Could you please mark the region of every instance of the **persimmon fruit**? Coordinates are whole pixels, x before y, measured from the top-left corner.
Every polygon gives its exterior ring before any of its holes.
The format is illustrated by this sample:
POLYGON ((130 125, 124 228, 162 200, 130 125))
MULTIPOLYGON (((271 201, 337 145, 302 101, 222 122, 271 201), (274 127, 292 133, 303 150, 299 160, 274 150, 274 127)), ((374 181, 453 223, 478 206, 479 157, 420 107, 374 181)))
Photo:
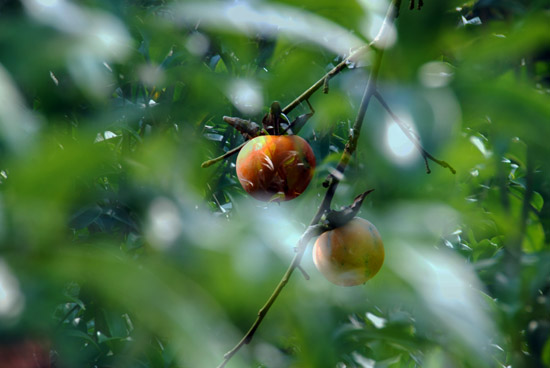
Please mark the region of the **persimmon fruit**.
POLYGON ((236 163, 236 170, 238 178, 245 191, 258 200, 267 201, 287 201, 295 198, 304 192, 312 178, 316 163, 314 154, 309 144, 301 137, 294 135, 267 135, 253 138, 239 152, 236 163))
POLYGON ((367 220, 356 217, 345 225, 323 233, 315 242, 313 250, 313 260, 318 270, 332 283, 343 286, 353 286, 363 284, 377 274, 383 264, 385 252, 381 237, 375 226, 367 220))

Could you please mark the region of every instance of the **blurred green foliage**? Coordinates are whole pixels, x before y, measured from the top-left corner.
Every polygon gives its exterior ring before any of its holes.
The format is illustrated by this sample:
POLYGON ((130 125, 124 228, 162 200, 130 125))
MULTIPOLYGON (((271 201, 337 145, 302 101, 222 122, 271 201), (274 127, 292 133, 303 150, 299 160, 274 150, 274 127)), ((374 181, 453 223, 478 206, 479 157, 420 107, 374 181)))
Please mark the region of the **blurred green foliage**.
MULTIPOLYGON (((310 100, 316 112, 300 134, 312 144, 319 165, 308 191, 292 202, 266 205, 246 196, 234 173, 235 155, 205 170, 200 163, 235 148, 244 139, 221 119, 225 115, 260 121, 274 99, 286 105, 342 60, 342 47, 372 40, 386 10, 386 1, 252 1, 248 2, 23 0, 0 2, 0 341, 0 367, 35 367, 34 363, 15 365, 15 357, 45 352, 54 367, 215 367, 244 334, 288 265, 294 246, 326 193, 322 183, 339 161, 371 66, 370 55, 331 80, 329 94, 316 93, 310 100)), ((404 154, 389 143, 408 144, 388 134, 390 119, 374 99, 368 110, 358 149, 335 196, 334 206, 349 205, 357 194, 375 187, 359 214, 377 225, 386 245, 386 262, 379 275, 362 287, 344 288, 329 284, 314 267, 308 252, 302 265, 312 279, 295 274, 260 327, 253 341, 234 357, 227 367, 550 367, 550 34, 550 7, 547 1, 426 1, 422 11, 408 11, 405 3, 396 24, 396 43, 385 52, 378 88, 396 114, 418 131, 426 150, 457 168, 457 175, 432 163, 429 176, 417 151, 404 154)), ((291 118, 310 111, 304 103, 291 113, 291 118)))

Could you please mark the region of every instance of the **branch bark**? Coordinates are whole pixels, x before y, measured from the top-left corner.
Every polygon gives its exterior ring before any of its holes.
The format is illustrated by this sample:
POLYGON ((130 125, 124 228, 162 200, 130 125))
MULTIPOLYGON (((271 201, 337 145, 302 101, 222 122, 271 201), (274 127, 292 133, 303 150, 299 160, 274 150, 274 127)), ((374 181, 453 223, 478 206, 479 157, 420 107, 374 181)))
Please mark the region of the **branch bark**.
POLYGON ((281 292, 288 282, 291 276, 296 269, 300 267, 301 260, 309 242, 312 238, 321 234, 325 229, 320 225, 310 225, 306 230, 299 240, 296 248, 296 252, 290 264, 279 283, 265 304, 259 311, 256 319, 248 331, 235 347, 224 355, 224 361, 217 368, 223 368, 229 361, 243 346, 251 341, 257 329, 273 304, 281 292))

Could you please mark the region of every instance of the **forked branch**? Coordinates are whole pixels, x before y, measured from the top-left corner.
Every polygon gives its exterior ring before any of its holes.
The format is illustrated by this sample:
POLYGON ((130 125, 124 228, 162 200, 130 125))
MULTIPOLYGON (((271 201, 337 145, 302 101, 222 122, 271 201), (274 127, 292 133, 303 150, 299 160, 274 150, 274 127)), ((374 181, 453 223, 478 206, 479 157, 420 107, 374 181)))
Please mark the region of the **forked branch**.
POLYGON ((355 62, 359 58, 368 50, 373 46, 373 41, 367 45, 364 45, 358 48, 351 52, 349 56, 344 59, 316 82, 299 96, 289 104, 283 108, 282 113, 288 114, 301 103, 307 100, 319 89, 323 87, 326 93, 328 90, 327 86, 330 79, 355 62))
MULTIPOLYGON (((383 48, 378 51, 362 98, 360 107, 349 138, 336 170, 340 173, 333 176, 323 200, 306 231, 301 237, 297 245, 295 254, 287 270, 271 295, 265 304, 259 311, 256 319, 248 331, 234 348, 224 355, 224 361, 220 364, 218 368, 223 368, 228 362, 244 345, 249 343, 253 337, 256 331, 282 290, 286 285, 295 269, 299 268, 303 255, 310 240, 324 231, 327 230, 326 226, 320 225, 319 223, 324 214, 330 210, 331 204, 337 187, 346 168, 352 154, 355 151, 361 128, 367 108, 372 97, 376 91, 376 85, 380 69, 383 52, 383 48)), ((380 33, 386 32, 386 27, 393 23, 400 6, 401 0, 393 0, 389 8, 380 33)), ((291 110, 301 102, 306 99, 317 89, 321 87, 324 82, 318 82, 319 86, 310 93, 311 88, 299 97, 292 103, 283 109, 285 113, 291 110)))
MULTIPOLYGON (((347 67, 351 63, 355 62, 367 50, 372 47, 372 41, 370 44, 362 46, 353 51, 350 55, 328 72, 287 106, 282 109, 283 114, 288 114, 301 103, 308 100, 318 89, 328 84, 328 81, 347 67)), ((244 145, 244 143, 239 146, 229 151, 222 155, 204 162, 201 165, 202 169, 208 167, 230 156, 239 152, 244 145)), ((224 117, 224 121, 228 122, 231 118, 224 117)))
POLYGON ((456 174, 456 170, 449 164, 445 161, 440 160, 436 158, 426 151, 422 145, 421 145, 419 137, 412 131, 409 128, 391 109, 378 91, 375 91, 374 95, 378 100, 394 121, 400 128, 410 141, 412 142, 423 157, 425 162, 426 170, 427 174, 432 173, 429 166, 428 159, 436 163, 444 168, 448 168, 453 174, 456 174))

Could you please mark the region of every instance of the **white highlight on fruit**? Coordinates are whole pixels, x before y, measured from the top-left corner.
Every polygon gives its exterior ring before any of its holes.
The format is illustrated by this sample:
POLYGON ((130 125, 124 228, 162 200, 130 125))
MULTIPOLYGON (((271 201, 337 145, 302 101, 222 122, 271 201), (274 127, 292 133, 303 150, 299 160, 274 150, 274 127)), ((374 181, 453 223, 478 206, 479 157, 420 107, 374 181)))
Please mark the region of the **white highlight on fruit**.
POLYGON ((254 186, 254 183, 251 181, 245 178, 239 178, 240 181, 243 186, 248 186, 251 190, 254 186))
POLYGON ((264 153, 262 156, 263 160, 262 165, 267 167, 270 171, 274 171, 275 170, 274 165, 271 159, 268 155, 264 153))

